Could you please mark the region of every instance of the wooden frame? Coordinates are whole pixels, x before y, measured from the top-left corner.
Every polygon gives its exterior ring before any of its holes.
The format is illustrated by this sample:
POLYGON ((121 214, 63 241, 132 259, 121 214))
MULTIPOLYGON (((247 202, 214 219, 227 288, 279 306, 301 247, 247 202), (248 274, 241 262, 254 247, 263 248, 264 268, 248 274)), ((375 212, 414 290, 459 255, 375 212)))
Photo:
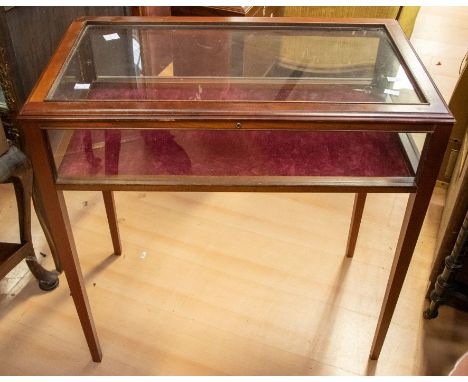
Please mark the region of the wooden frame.
POLYGON ((19 117, 26 140, 26 150, 32 160, 40 194, 51 225, 50 230, 62 263, 93 360, 100 361, 102 356, 84 285, 62 190, 103 190, 116 254, 121 253, 114 208, 111 190, 229 191, 308 192, 350 192, 358 194, 352 220, 347 254, 350 258, 354 251, 366 193, 373 192, 411 192, 409 199, 388 284, 371 351, 371 359, 378 359, 425 215, 454 120, 429 76, 408 42, 397 22, 392 20, 352 19, 253 18, 102 17, 79 19, 72 24, 21 112, 19 117), (373 26, 379 25, 385 28, 401 61, 417 84, 426 102, 418 104, 346 103, 320 102, 265 102, 171 101, 87 101, 59 102, 46 100, 50 90, 86 25, 103 24, 109 23, 124 25, 164 23, 180 24, 251 25, 293 25, 298 28, 323 24, 373 26), (99 128, 112 129, 124 125, 139 128, 160 128, 269 129, 326 130, 372 130, 402 132, 428 132, 418 170, 413 181, 400 184, 389 181, 359 182, 348 179, 330 181, 266 183, 245 184, 240 180, 228 182, 216 178, 194 182, 170 182, 162 183, 141 180, 136 182, 115 181, 61 183, 57 180, 45 129, 99 128))

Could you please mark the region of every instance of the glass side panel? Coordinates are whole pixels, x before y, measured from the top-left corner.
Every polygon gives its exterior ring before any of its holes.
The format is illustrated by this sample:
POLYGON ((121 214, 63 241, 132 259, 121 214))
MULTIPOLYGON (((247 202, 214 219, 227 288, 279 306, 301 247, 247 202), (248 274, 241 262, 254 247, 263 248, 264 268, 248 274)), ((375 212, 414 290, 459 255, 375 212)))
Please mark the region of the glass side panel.
POLYGON ((290 177, 314 177, 413 178, 418 164, 418 156, 407 133, 363 131, 343 131, 321 132, 289 130, 241 130, 147 129, 143 130, 135 129, 108 130, 98 129, 57 130, 48 130, 49 141, 54 158, 59 182, 63 183, 108 181, 127 182, 160 178, 181 180, 185 178, 188 184, 193 177, 243 177, 247 178, 290 177))
POLYGON ((78 100, 99 100, 220 101, 331 102, 356 103, 384 103, 411 104, 425 102, 400 61, 383 26, 347 26, 325 25, 305 26, 163 25, 138 26, 120 25, 91 25, 87 26, 46 99, 55 101, 78 100))

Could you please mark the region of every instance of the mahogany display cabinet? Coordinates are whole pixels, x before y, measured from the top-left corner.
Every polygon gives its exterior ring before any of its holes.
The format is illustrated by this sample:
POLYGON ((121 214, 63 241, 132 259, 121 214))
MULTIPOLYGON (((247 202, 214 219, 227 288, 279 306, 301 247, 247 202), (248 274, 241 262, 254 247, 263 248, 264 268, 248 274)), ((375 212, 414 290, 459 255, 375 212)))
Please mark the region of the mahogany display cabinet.
POLYGON ((346 255, 352 257, 367 193, 402 192, 410 195, 371 350, 372 360, 379 356, 428 206, 454 120, 434 84, 396 21, 375 19, 207 18, 100 17, 79 19, 71 25, 19 116, 27 150, 33 164, 38 189, 46 211, 50 227, 93 360, 100 362, 102 355, 85 288, 62 190, 98 190, 103 192, 115 253, 120 254, 121 250, 112 191, 140 190, 155 191, 315 192, 356 193, 346 255))

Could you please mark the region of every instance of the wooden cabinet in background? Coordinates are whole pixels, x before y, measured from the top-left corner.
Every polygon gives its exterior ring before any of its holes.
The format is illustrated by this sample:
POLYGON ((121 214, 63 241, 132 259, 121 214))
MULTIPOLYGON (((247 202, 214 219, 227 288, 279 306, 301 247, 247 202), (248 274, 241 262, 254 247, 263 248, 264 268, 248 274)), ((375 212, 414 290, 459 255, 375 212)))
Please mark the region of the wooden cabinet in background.
POLYGON ((150 6, 137 6, 132 8, 132 14, 136 16, 205 16, 240 17, 274 17, 283 16, 284 10, 285 7, 276 6, 174 6, 166 7, 162 6, 158 7, 150 6))

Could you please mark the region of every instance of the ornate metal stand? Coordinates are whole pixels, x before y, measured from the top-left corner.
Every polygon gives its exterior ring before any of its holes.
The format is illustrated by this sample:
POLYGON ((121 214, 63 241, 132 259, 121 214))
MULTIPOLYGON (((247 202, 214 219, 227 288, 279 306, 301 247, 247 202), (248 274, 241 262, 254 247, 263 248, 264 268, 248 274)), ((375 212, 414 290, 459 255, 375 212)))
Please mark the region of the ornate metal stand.
POLYGON ((456 289, 457 283, 453 279, 454 274, 462 268, 464 259, 467 255, 468 251, 468 212, 467 212, 453 249, 450 255, 445 258, 445 266, 442 274, 438 276, 434 288, 430 294, 431 303, 428 309, 424 313, 424 319, 431 319, 437 317, 439 306, 455 295, 462 299, 467 299, 468 296, 456 289))

